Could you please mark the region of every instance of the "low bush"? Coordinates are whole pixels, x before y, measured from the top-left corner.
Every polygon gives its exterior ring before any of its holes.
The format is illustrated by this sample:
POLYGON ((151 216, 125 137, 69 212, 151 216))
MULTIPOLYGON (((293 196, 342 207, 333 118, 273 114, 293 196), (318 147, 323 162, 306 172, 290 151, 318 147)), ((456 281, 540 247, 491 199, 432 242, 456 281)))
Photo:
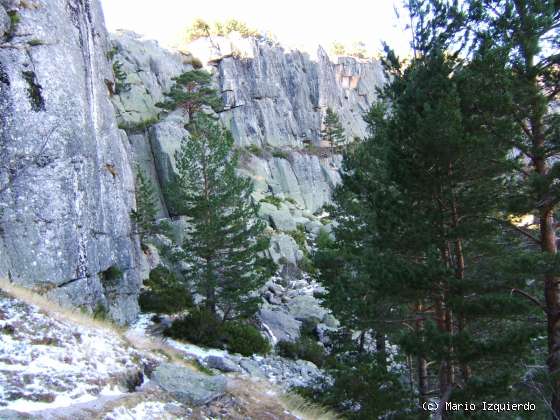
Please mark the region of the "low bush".
POLYGON ((164 335, 177 339, 184 340, 196 344, 210 347, 226 349, 232 353, 239 353, 245 356, 250 356, 254 354, 266 354, 270 352, 271 348, 268 342, 254 326, 238 321, 229 321, 223 322, 204 308, 196 308, 185 317, 175 320, 169 328, 164 331, 164 335))
POLYGON ((284 340, 278 342, 276 347, 277 352, 280 356, 296 360, 300 359, 309 361, 320 367, 324 364, 326 357, 326 350, 311 337, 302 336, 295 342, 284 341, 284 340))
POLYGON ((266 354, 270 352, 271 348, 269 343, 254 326, 236 321, 231 321, 226 323, 224 327, 225 331, 225 340, 228 351, 235 353, 239 353, 245 356, 250 356, 255 353, 260 354, 266 354))
POLYGON ((274 205, 278 208, 280 208, 283 200, 280 198, 275 196, 269 195, 259 201, 267 203, 274 205))
POLYGON ((246 147, 247 152, 248 151, 252 154, 259 157, 263 157, 264 156, 264 152, 262 148, 256 145, 252 144, 246 147))
POLYGON ((169 337, 188 341, 194 344, 198 344, 209 347, 214 347, 223 348, 223 341, 224 331, 222 322, 214 315, 204 308, 195 308, 187 316, 175 320, 169 328, 164 331, 164 335, 169 337))
POLYGON ((159 266, 150 272, 149 278, 145 283, 146 289, 141 292, 139 300, 140 307, 143 312, 152 312, 166 314, 176 313, 189 308, 193 306, 192 297, 189 291, 176 275, 163 266, 159 266))
POLYGON ((289 155, 286 151, 276 149, 272 151, 272 156, 276 158, 287 159, 288 159, 289 155))
POLYGON ((309 251, 307 247, 307 241, 304 227, 302 225, 298 225, 296 230, 285 232, 288 234, 292 237, 297 244, 299 248, 304 254, 304 256, 309 257, 309 251))

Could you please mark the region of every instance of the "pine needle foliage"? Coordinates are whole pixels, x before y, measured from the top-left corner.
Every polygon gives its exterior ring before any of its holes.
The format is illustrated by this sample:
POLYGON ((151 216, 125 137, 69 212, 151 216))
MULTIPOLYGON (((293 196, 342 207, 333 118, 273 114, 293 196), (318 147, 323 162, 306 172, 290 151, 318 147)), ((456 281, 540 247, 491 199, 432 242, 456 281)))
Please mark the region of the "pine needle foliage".
POLYGON ((340 121, 339 117, 336 112, 329 107, 326 112, 323 122, 323 127, 321 131, 321 136, 322 140, 327 142, 330 144, 331 150, 338 148, 346 144, 346 138, 344 130, 340 121))
POLYGON ((195 117, 190 127, 190 138, 183 141, 177 159, 178 176, 176 188, 182 203, 182 211, 188 218, 187 238, 182 245, 182 259, 189 264, 185 275, 193 281, 198 291, 204 298, 204 305, 213 314, 220 312, 224 320, 239 317, 248 317, 256 311, 260 298, 253 292, 263 285, 272 273, 273 263, 262 254, 268 247, 268 238, 264 235, 265 223, 257 217, 258 207, 252 200, 253 185, 250 179, 239 176, 236 172, 238 156, 232 149, 233 141, 230 132, 220 126, 218 122, 209 116, 201 114, 195 117))
POLYGON ((193 70, 184 73, 177 77, 173 78, 174 83, 169 92, 164 93, 165 101, 158 103, 155 105, 167 111, 173 111, 177 109, 182 109, 191 122, 196 113, 200 112, 205 108, 209 108, 218 113, 222 108, 222 101, 216 89, 212 87, 212 75, 204 70, 193 70))

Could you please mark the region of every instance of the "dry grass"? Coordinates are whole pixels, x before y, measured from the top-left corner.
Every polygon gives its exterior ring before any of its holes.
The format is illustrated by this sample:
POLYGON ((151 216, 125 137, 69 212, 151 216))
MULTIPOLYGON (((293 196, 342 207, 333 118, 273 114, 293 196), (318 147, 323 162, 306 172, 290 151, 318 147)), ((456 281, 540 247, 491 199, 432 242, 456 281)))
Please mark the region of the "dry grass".
MULTIPOLYGON (((193 361, 186 359, 182 353, 169 345, 162 339, 135 334, 108 321, 95 319, 80 310, 64 307, 29 289, 11 283, 4 279, 0 279, 0 289, 10 296, 27 304, 36 306, 44 313, 51 317, 60 321, 68 321, 89 328, 101 329, 117 335, 128 345, 138 350, 162 356, 173 362, 200 372, 199 366, 193 361)), ((254 418, 265 418, 272 413, 278 414, 280 419, 327 420, 337 420, 341 418, 324 408, 306 401, 301 396, 291 393, 287 394, 265 381, 240 378, 231 378, 227 391, 241 400, 242 404, 238 409, 245 415, 263 414, 254 418), (286 416, 285 411, 293 414, 286 416)))
POLYGON ((62 306, 57 303, 47 299, 46 297, 27 288, 11 283, 4 279, 0 279, 0 289, 10 296, 27 304, 36 306, 44 313, 50 317, 62 321, 68 321, 88 328, 99 329, 112 333, 120 337, 129 346, 139 350, 162 356, 171 361, 193 369, 199 371, 197 364, 185 358, 179 351, 168 345, 161 339, 138 335, 131 333, 124 327, 119 326, 107 320, 96 319, 80 310, 75 308, 70 308, 62 306))
POLYGON ((323 407, 305 401, 301 396, 291 393, 286 393, 277 387, 263 380, 255 379, 236 378, 229 383, 228 388, 228 392, 236 397, 244 411, 238 414, 249 415, 255 418, 299 419, 308 420, 340 420, 341 418, 323 407))
POLYGON ((87 327, 107 330, 122 335, 124 328, 105 320, 95 319, 86 313, 76 308, 71 308, 65 307, 27 288, 11 283, 5 279, 0 279, 0 289, 10 296, 27 304, 36 306, 44 313, 55 319, 62 321, 67 320, 80 325, 87 327))
POLYGON ((285 393, 285 394, 278 396, 287 409, 299 417, 306 420, 340 420, 341 417, 321 406, 309 402, 299 395, 292 393, 285 393))

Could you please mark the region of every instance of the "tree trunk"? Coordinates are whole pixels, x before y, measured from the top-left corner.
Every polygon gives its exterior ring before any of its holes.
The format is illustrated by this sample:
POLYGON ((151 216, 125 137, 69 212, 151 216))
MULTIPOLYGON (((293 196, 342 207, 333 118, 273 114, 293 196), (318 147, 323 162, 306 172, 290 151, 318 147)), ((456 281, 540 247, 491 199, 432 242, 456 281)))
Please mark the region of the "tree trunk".
MULTIPOLYGON (((423 356, 419 355, 417 359, 418 392, 419 394, 420 406, 427 401, 428 391, 428 378, 427 361, 423 356)), ((416 332, 420 340, 424 340, 423 334, 424 328, 424 319, 419 315, 423 312, 423 307, 421 303, 416 305, 416 319, 415 326, 416 332)))
MULTIPOLYGON (((551 274, 545 276, 544 282, 547 313, 548 353, 547 364, 553 392, 552 395, 551 407, 554 419, 560 419, 560 316, 560 278, 551 274)), ((557 252, 554 222, 552 211, 551 210, 540 215, 540 226, 542 246, 542 251, 553 255, 557 252)))
POLYGON ((387 359, 386 346, 385 335, 379 332, 375 333, 376 354, 377 360, 379 365, 387 369, 387 359))

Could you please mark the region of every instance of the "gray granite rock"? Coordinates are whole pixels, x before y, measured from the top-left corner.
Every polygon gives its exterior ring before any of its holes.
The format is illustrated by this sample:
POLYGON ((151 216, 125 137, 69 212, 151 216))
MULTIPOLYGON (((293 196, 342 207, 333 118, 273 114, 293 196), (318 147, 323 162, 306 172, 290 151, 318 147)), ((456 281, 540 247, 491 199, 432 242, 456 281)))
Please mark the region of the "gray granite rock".
POLYGON ((222 376, 211 376, 200 373, 181 365, 166 363, 162 363, 153 371, 152 380, 163 389, 173 396, 173 398, 182 403, 194 406, 204 405, 210 402, 224 394, 226 389, 226 379, 222 376))
POLYGON ((0 39, 1 39, 9 32, 11 25, 11 23, 10 18, 5 9, 1 4, 0 7, 0 39))
POLYGON ((272 235, 269 251, 271 256, 275 263, 284 264, 289 263, 295 265, 303 258, 303 252, 299 248, 294 239, 290 236, 283 233, 272 235))
POLYGON ((279 308, 275 308, 265 304, 259 311, 258 316, 261 322, 265 325, 265 329, 272 337, 272 342, 275 343, 282 340, 295 341, 300 335, 300 330, 301 322, 297 320, 291 315, 279 308))
POLYGON ((15 37, 11 42, 21 47, 0 49, 0 164, 11 166, 10 171, 0 171, 0 183, 2 214, 0 221, 0 277, 6 277, 21 285, 36 286, 49 291, 48 296, 65 305, 82 306, 92 309, 98 304, 104 304, 118 323, 133 321, 138 311, 137 299, 139 288, 139 246, 133 235, 129 212, 135 206, 134 181, 128 140, 118 128, 108 88, 115 80, 106 54, 110 48, 99 1, 53 0, 37 8, 18 7, 17 33, 27 37, 15 37), (124 274, 110 284, 103 283, 103 273, 111 267, 117 267, 124 274), (37 46, 24 43, 25 38, 41 40, 37 46))
POLYGON ((318 144, 320 136, 321 121, 327 107, 331 107, 340 115, 342 124, 349 138, 364 136, 366 127, 362 117, 375 98, 375 87, 381 85, 384 80, 381 64, 377 61, 366 61, 349 58, 339 58, 337 63, 333 63, 322 48, 314 56, 295 50, 284 49, 279 45, 265 40, 213 37, 212 40, 200 39, 187 46, 192 53, 216 68, 227 111, 222 114, 222 118, 231 128, 237 143, 242 146, 252 144, 261 145, 301 147, 305 139, 318 144))
POLYGON ((315 298, 313 296, 304 294, 293 298, 288 304, 288 313, 296 319, 301 321, 311 319, 322 320, 328 312, 327 310, 320 306, 320 302, 315 298))
POLYGON ((111 98, 116 108, 119 124, 130 127, 155 119, 161 110, 155 105, 164 99, 163 93, 168 91, 173 83, 172 78, 187 70, 191 70, 192 66, 184 63, 181 55, 162 48, 156 41, 144 39, 142 36, 129 31, 119 31, 112 35, 113 63, 120 63, 122 71, 126 74, 126 81, 129 85, 129 89, 111 98))
POLYGON ((223 357, 211 355, 204 360, 207 366, 210 368, 216 369, 226 373, 233 372, 241 372, 241 368, 235 362, 230 359, 226 357, 223 357))

